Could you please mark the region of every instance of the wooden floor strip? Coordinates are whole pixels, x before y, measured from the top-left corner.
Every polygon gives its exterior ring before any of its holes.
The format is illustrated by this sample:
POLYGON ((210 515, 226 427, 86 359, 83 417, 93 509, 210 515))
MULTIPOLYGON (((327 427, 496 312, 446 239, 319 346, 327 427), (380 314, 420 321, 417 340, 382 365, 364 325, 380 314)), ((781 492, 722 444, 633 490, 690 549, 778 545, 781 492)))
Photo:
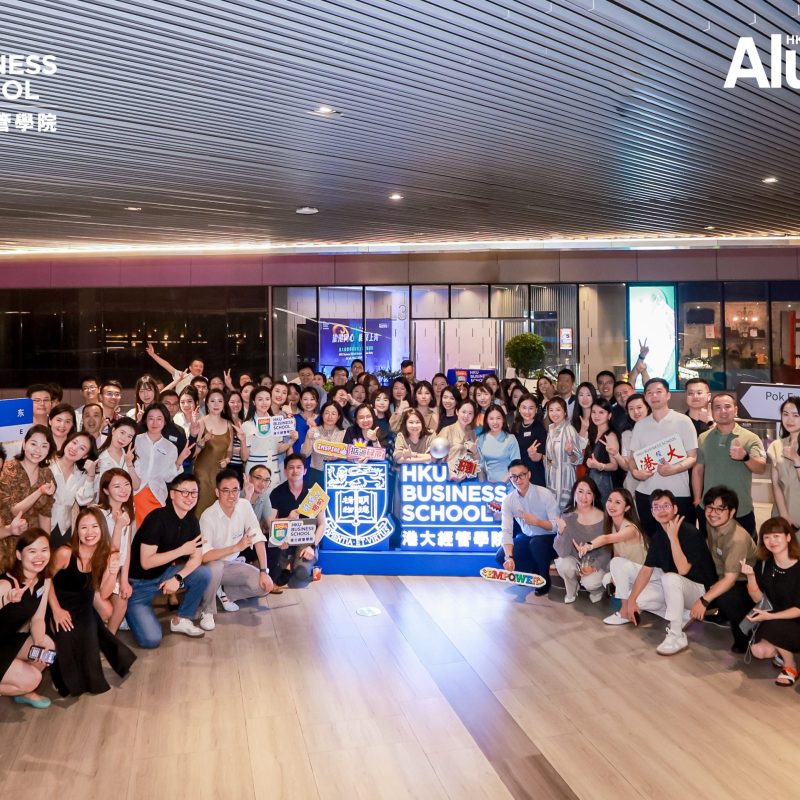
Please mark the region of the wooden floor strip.
POLYGON ((421 662, 425 665, 440 690, 514 798, 544 800, 573 800, 576 795, 496 697, 434 620, 398 577, 367 577, 368 583, 421 662))

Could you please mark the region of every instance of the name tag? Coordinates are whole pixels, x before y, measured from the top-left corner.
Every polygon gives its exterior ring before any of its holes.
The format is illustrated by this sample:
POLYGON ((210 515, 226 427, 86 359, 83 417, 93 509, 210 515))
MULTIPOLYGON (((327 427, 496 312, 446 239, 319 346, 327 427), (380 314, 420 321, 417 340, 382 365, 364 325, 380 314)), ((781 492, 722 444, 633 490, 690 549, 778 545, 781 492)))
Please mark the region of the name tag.
POLYGON ((178 437, 173 435, 167 437, 169 441, 175 444, 178 440, 178 437))
POLYGON ((532 432, 530 431, 525 431, 527 432, 523 432, 523 436, 526 437, 530 437, 532 434, 532 432))

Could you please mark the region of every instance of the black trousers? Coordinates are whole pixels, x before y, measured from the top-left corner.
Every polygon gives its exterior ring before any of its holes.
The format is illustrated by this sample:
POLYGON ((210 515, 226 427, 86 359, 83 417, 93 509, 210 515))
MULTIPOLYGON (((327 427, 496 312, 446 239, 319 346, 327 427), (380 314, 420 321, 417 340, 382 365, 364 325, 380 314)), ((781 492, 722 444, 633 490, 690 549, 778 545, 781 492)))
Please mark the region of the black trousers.
POLYGON ((743 620, 753 607, 754 603, 747 592, 746 581, 737 581, 730 590, 714 600, 709 606, 719 608, 721 617, 730 624, 734 643, 741 646, 746 646, 750 637, 743 633, 739 627, 739 623, 743 620))
MULTIPOLYGON (((642 530, 648 537, 652 537, 654 531, 660 528, 660 524, 653 518, 651 510, 651 501, 650 496, 637 491, 635 494, 635 501, 637 510, 642 526, 642 530)), ((678 508, 678 514, 684 517, 686 522, 692 525, 696 524, 697 519, 693 502, 691 497, 676 497, 676 504, 678 508)))

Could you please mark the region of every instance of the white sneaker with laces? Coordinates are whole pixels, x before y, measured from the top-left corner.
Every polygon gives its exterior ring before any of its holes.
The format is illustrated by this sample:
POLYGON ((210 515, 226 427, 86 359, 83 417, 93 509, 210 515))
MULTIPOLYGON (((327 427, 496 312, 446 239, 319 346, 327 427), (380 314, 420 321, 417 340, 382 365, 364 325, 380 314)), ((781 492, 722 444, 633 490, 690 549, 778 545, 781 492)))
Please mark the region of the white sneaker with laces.
POLYGON ((211 613, 202 613, 200 618, 199 625, 200 628, 205 631, 211 631, 215 629, 215 624, 214 615, 211 613))
POLYGON ((604 624, 611 625, 615 625, 615 626, 628 624, 631 622, 626 618, 621 616, 618 611, 603 619, 604 624))
POLYGON ((223 608, 227 612, 234 612, 239 610, 239 606, 234 602, 230 600, 224 592, 221 586, 217 591, 216 595, 219 599, 223 608))
POLYGON ((182 634, 192 637, 200 637, 204 635, 204 631, 193 623, 191 620, 184 618, 178 618, 177 623, 174 619, 170 621, 170 632, 182 634))
POLYGON ((674 655, 688 648, 688 639, 686 635, 682 630, 676 633, 668 627, 666 637, 656 649, 659 655, 669 656, 674 655))

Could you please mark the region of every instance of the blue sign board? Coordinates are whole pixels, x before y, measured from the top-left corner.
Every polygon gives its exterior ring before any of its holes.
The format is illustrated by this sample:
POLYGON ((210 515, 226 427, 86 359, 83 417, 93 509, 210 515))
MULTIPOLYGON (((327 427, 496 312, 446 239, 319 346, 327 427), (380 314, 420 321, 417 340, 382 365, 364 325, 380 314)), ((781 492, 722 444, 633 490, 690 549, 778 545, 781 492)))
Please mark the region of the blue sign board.
POLYGON ((454 385, 459 379, 464 378, 470 384, 477 382, 481 382, 489 375, 496 375, 496 371, 492 369, 449 369, 446 374, 449 385, 454 385))
POLYGON ((28 398, 20 398, 16 399, 0 400, 0 442, 16 441, 23 438, 33 423, 33 402, 28 398))
POLYGON ((409 464, 400 464, 400 479, 396 490, 400 493, 400 519, 402 531, 401 550, 432 552, 488 552, 496 550, 501 544, 500 524, 495 514, 489 507, 489 503, 500 503, 509 490, 504 483, 483 483, 476 481, 454 482, 450 480, 446 464, 409 464))
POLYGON ((388 549, 389 538, 396 528, 388 509, 389 462, 356 463, 340 461, 325 463, 325 490, 330 499, 326 512, 326 527, 324 548, 329 549, 388 549))

